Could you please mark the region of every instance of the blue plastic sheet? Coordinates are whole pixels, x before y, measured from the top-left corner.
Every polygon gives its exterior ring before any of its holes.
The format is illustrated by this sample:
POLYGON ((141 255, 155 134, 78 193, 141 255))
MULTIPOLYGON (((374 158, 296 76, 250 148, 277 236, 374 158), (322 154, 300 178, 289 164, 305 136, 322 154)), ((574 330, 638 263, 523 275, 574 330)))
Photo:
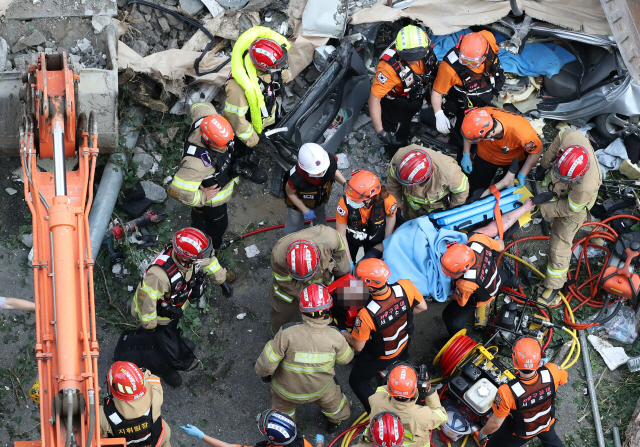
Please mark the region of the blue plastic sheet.
POLYGON ((384 260, 390 268, 391 274, 389 282, 395 282, 400 279, 410 279, 425 297, 432 297, 435 301, 444 302, 453 291, 451 279, 442 273, 439 262, 442 255, 447 248, 447 244, 453 242, 466 243, 467 235, 456 231, 448 230, 437 230, 427 216, 423 216, 406 222, 384 241, 384 260))

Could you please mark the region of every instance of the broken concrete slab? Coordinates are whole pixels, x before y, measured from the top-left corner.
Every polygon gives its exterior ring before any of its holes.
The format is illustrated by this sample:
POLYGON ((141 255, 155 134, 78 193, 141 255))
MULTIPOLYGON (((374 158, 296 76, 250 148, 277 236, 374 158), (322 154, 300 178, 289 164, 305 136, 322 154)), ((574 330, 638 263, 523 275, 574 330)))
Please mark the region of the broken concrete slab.
POLYGON ((337 165, 338 169, 348 169, 350 165, 349 161, 346 154, 342 153, 336 155, 338 160, 337 161, 337 165))
POLYGON ((134 154, 132 158, 132 163, 138 163, 137 168, 136 174, 138 178, 143 178, 153 167, 155 163, 155 160, 153 156, 147 153, 140 147, 136 147, 134 150, 134 154))
POLYGON ((171 28, 166 18, 164 17, 162 17, 158 19, 158 22, 163 32, 168 34, 169 33, 171 32, 171 28))
POLYGON ((7 42, 1 36, 0 39, 0 71, 11 70, 11 65, 10 61, 7 60, 9 50, 7 42))
POLYGON ((201 11, 204 6, 201 0, 180 0, 179 2, 180 6, 187 14, 194 15, 201 11))
POLYGON ((224 12, 224 8, 215 0, 202 0, 204 4, 210 13, 214 18, 218 16, 220 14, 224 12))
POLYGON ((97 15, 117 16, 117 0, 85 0, 81 1, 67 0, 40 0, 36 2, 26 1, 14 1, 7 10, 6 17, 9 20, 33 20, 49 18, 90 17, 97 15))
POLYGON ((155 203, 162 203, 166 200, 167 196, 167 192, 163 187, 156 184, 150 181, 141 181, 141 184, 145 192, 145 197, 155 203))
POLYGON ((36 29, 29 35, 20 39, 12 48, 12 52, 16 53, 30 47, 34 48, 44 43, 46 39, 39 30, 36 29))
POLYGON ((612 371, 616 369, 627 362, 629 358, 623 348, 619 347, 615 347, 606 341, 594 335, 588 335, 588 339, 596 351, 600 354, 610 370, 612 371))
POLYGON ((32 248, 33 244, 33 234, 23 234, 21 237, 21 241, 26 247, 31 248, 32 248))
POLYGON ((95 15, 92 19, 92 25, 96 34, 98 34, 102 32, 104 28, 111 24, 111 19, 109 16, 101 15, 95 15))
POLYGON ((220 0, 219 2, 222 7, 226 9, 234 9, 238 10, 243 8, 249 1, 250 0, 220 0))

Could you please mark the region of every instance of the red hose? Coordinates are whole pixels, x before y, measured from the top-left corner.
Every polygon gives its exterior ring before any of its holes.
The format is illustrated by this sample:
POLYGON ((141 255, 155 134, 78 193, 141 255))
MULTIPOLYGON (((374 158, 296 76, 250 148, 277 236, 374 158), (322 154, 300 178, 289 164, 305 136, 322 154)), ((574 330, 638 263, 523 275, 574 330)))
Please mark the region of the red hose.
POLYGON ((453 341, 443 354, 440 360, 440 365, 443 372, 443 377, 448 377, 453 371, 456 366, 465 356, 469 352, 475 347, 477 343, 469 337, 464 334, 453 341))
MULTIPOLYGON (((263 228, 256 230, 250 232, 240 236, 243 239, 247 237, 255 235, 264 232, 276 229, 284 228, 285 224, 278 224, 272 226, 263 228)), ((328 217, 327 222, 332 222, 336 220, 335 216, 334 218, 329 218, 328 217)), ((312 221, 309 220, 304 222, 306 223, 304 224, 308 224, 312 221)))
POLYGON ((353 430, 357 430, 354 434, 354 438, 368 423, 368 421, 361 423, 354 426, 351 426, 344 430, 335 437, 328 446, 329 447, 333 447, 335 443, 347 433, 353 430))

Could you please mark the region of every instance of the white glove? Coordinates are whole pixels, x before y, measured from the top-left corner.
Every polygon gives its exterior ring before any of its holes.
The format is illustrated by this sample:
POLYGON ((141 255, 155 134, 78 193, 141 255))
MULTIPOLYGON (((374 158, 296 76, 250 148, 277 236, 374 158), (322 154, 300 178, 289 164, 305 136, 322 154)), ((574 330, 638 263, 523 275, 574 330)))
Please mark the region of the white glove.
POLYGON ((439 132, 443 134, 448 134, 450 130, 451 126, 449 119, 446 116, 442 110, 440 110, 435 114, 436 122, 436 127, 439 132))

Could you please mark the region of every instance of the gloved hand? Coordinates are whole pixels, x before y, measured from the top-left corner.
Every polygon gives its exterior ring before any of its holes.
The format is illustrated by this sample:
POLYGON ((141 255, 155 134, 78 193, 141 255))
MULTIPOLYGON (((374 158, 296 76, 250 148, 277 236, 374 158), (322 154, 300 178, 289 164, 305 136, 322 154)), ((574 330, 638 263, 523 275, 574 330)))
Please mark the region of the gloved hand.
POLYGON ((309 209, 309 212, 303 215, 305 221, 308 220, 315 220, 317 217, 315 213, 312 209, 309 209))
POLYGON ((439 132, 443 134, 449 134, 451 126, 451 123, 442 110, 440 110, 435 114, 436 122, 436 127, 438 131, 439 132))
POLYGON ((186 434, 197 438, 201 440, 203 439, 204 435, 204 433, 198 428, 197 427, 190 424, 187 424, 187 426, 180 426, 186 434))
POLYGON ((390 133, 383 129, 377 135, 380 140, 386 145, 397 144, 397 141, 394 134, 390 133))
POLYGON ((316 446, 320 441, 324 446, 325 440, 324 436, 320 434, 316 434, 315 440, 316 446))
POLYGON ((539 165, 536 169, 536 171, 534 176, 536 181, 543 181, 546 175, 547 172, 548 171, 540 166, 539 165))
POLYGON ((227 298, 229 298, 233 296, 233 288, 229 283, 225 281, 220 286, 223 295, 227 298))
POLYGON ((261 376, 261 380, 265 383, 270 383, 272 379, 272 376, 270 375, 262 377, 261 376))
POLYGON ((517 178, 516 180, 520 186, 525 186, 526 182, 526 176, 520 172, 517 174, 517 178))
POLYGON ((461 166, 463 170, 466 174, 470 174, 473 170, 473 167, 471 159, 470 154, 463 154, 462 160, 461 162, 461 166))
POLYGON ((532 201, 534 205, 539 205, 543 203, 547 202, 553 199, 554 197, 554 193, 550 192, 546 192, 538 194, 530 199, 532 201))
POLYGON ((355 265, 353 261, 351 261, 350 264, 350 271, 352 275, 354 273, 355 265))

